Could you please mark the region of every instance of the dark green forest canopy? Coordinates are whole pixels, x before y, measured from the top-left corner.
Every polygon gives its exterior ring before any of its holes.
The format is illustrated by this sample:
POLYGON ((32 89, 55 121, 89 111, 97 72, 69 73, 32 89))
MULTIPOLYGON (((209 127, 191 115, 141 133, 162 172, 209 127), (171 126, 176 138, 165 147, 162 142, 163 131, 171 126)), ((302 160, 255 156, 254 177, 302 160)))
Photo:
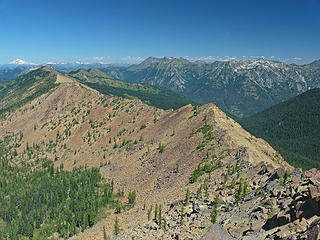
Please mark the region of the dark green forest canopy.
POLYGON ((106 95, 112 95, 120 97, 132 99, 136 98, 139 99, 145 103, 152 106, 163 109, 177 109, 188 104, 196 104, 195 102, 182 95, 175 92, 169 89, 153 86, 147 84, 129 83, 124 82, 116 80, 104 73, 96 69, 90 69, 87 71, 82 69, 70 73, 69 76, 73 77, 82 83, 106 95))
POLYGON ((100 208, 110 208, 121 205, 120 199, 123 195, 123 191, 116 194, 113 192, 114 182, 102 179, 98 168, 92 168, 88 169, 84 167, 76 168, 69 172, 63 170, 63 164, 59 169, 55 169, 52 162, 42 158, 42 164, 36 168, 26 163, 20 166, 14 165, 11 160, 12 156, 16 155, 14 148, 6 148, 8 138, 0 141, 0 239, 32 239, 46 239, 56 232, 63 238, 67 238, 94 225, 98 219, 100 208))
POLYGON ((240 120, 242 126, 254 135, 265 139, 290 163, 295 166, 307 169, 314 167, 320 169, 320 88, 310 90, 300 95, 289 100, 276 105, 266 110, 249 117, 240 120))

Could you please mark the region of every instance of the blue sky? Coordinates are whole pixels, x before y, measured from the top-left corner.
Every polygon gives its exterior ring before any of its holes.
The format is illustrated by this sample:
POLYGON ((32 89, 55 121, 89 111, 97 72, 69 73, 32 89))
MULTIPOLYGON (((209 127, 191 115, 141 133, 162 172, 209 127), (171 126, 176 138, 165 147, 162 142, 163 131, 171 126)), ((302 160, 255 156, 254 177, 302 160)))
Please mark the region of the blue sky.
POLYGON ((17 58, 36 63, 55 62, 135 62, 150 56, 163 57, 161 56, 187 57, 192 60, 197 59, 221 60, 233 58, 240 59, 263 57, 301 64, 310 62, 320 58, 320 0, 226 0, 222 1, 206 0, 117 0, 113 1, 103 0, 0 0, 0 64, 7 63, 17 58))

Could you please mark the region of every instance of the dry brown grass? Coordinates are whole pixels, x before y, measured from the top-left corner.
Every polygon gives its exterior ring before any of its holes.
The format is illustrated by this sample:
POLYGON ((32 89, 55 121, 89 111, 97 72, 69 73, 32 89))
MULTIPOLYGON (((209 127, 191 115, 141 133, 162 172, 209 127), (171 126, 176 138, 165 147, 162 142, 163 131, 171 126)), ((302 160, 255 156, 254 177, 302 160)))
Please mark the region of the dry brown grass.
MULTIPOLYGON (((253 137, 238 124, 228 117, 213 104, 204 105, 197 111, 197 115, 193 117, 195 111, 191 105, 186 106, 176 111, 165 111, 148 106, 137 100, 130 100, 102 95, 95 91, 59 74, 56 81, 61 84, 53 93, 44 95, 28 104, 4 120, 0 126, 0 135, 4 135, 8 132, 23 132, 24 136, 23 143, 19 149, 21 153, 27 144, 52 141, 56 142, 57 133, 62 136, 55 148, 56 152, 45 152, 47 156, 53 160, 56 155, 59 159, 55 164, 57 168, 63 161, 65 169, 69 170, 76 166, 100 167, 101 174, 106 178, 113 178, 119 187, 127 192, 131 190, 137 190, 137 203, 134 208, 119 215, 120 226, 124 230, 146 220, 147 216, 142 207, 145 202, 148 206, 160 203, 164 204, 183 198, 187 187, 190 175, 205 156, 209 145, 202 151, 195 151, 196 147, 200 144, 203 138, 201 133, 190 135, 206 123, 212 125, 217 138, 213 143, 217 152, 227 148, 234 149, 243 146, 248 149, 248 160, 254 163, 262 161, 269 162, 276 166, 283 163, 280 156, 278 164, 272 158, 276 153, 264 140, 253 137), (159 152, 158 147, 160 143, 165 146, 163 153, 159 152), (180 172, 174 174, 173 169, 178 163, 180 172), (122 141, 132 141, 121 148, 122 141), (65 129, 70 129, 70 135, 64 135, 65 129), (114 139, 119 147, 114 148, 114 139), (74 120, 79 123, 73 125, 74 120)), ((110 217, 103 219, 92 228, 71 239, 102 239, 103 233, 102 229, 104 225, 109 233, 113 230, 114 217, 112 212, 110 217)))

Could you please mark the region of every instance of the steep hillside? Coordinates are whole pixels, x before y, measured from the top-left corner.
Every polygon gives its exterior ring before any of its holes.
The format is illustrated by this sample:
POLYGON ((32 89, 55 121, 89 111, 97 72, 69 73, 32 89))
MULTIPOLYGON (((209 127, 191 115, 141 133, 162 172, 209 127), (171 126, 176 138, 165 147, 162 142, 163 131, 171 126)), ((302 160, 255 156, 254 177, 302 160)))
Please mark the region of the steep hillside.
POLYGON ((0 96, 1 100, 0 105, 0 114, 2 114, 9 111, 13 111, 17 108, 33 100, 57 86, 56 85, 56 81, 58 73, 54 72, 51 68, 43 67, 24 75, 20 76, 14 80, 9 82, 1 89, 0 87, 0 96))
POLYGON ((319 87, 320 71, 320 65, 316 62, 306 65, 300 66, 271 61, 264 59, 245 61, 237 61, 206 63, 201 61, 191 62, 181 58, 168 58, 166 57, 161 59, 157 58, 149 58, 140 64, 126 69, 115 71, 114 67, 101 69, 110 75, 124 81, 131 82, 146 83, 171 89, 184 95, 195 101, 203 103, 213 102, 226 112, 235 116, 240 117, 247 116, 267 108, 284 100, 286 100, 312 88, 319 87))
POLYGON ((104 94, 112 95, 131 99, 135 98, 139 99, 148 104, 162 109, 176 109, 188 104, 195 103, 182 95, 176 93, 168 89, 153 86, 144 84, 131 83, 127 83, 116 80, 104 73, 96 69, 90 69, 87 71, 81 69, 71 73, 67 75, 76 79, 82 83, 104 94))
POLYGON ((320 113, 320 89, 318 88, 306 92, 289 100, 276 105, 264 111, 258 113, 250 117, 241 120, 242 125, 255 136, 265 138, 274 148, 278 150, 287 161, 295 166, 305 168, 310 168, 315 167, 320 168, 320 113))
POLYGON ((7 111, 0 116, 0 182, 1 206, 7 206, 0 209, 0 237, 3 231, 21 236, 56 239, 60 237, 75 239, 102 239, 108 235, 116 239, 199 239, 203 237, 214 223, 225 230, 226 234, 241 239, 260 239, 276 239, 280 235, 289 234, 308 235, 313 226, 311 220, 319 219, 314 215, 303 210, 309 206, 307 201, 320 193, 314 190, 309 194, 308 188, 311 183, 317 184, 316 172, 302 173, 283 162, 282 157, 264 141, 253 137, 212 103, 200 107, 188 105, 176 110, 162 110, 147 105, 136 99, 126 99, 102 94, 68 77, 56 73, 50 69, 43 69, 34 77, 40 81, 36 76, 43 75, 46 79, 48 71, 55 76, 55 87, 11 111, 7 111), (293 217, 280 221, 281 217, 292 213, 293 217), (299 216, 304 216, 307 221, 299 223, 299 216), (48 189, 47 183, 54 186, 48 189), (51 198, 50 204, 44 204, 51 198))

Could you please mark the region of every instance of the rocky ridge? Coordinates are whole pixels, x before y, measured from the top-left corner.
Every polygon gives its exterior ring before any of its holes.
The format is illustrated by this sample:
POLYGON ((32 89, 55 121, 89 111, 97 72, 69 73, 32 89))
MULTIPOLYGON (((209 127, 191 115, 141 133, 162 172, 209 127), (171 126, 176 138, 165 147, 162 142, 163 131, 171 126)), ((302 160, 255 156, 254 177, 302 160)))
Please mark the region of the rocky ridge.
MULTIPOLYGON (((100 222, 71 239, 103 239, 103 226, 107 233, 115 239, 194 239, 201 239, 215 222, 216 229, 225 229, 224 233, 237 238, 264 237, 277 240, 278 234, 286 234, 286 228, 306 220, 305 228, 300 231, 297 227, 291 233, 301 237, 314 230, 312 223, 307 222, 316 218, 305 211, 310 203, 317 207, 318 172, 313 170, 305 173, 294 169, 282 160, 281 156, 264 141, 253 137, 213 104, 198 106, 188 105, 177 110, 161 110, 144 104, 138 100, 131 100, 101 94, 69 77, 59 74, 48 68, 38 70, 42 76, 50 75, 47 81, 53 82, 49 91, 40 95, 23 105, 1 114, 0 125, 0 136, 8 142, 9 158, 12 164, 28 166, 35 170, 45 158, 52 160, 56 168, 63 166, 66 171, 78 166, 91 167, 98 167, 104 178, 115 179, 116 187, 127 192, 135 190, 138 197, 133 208, 120 213, 116 213, 107 209, 102 209, 99 215, 100 222), (115 218, 119 219, 122 231, 121 235, 113 236, 113 227, 115 218), (284 225, 282 215, 286 216, 284 225)), ((34 87, 33 83, 25 90, 29 93, 34 87)))
POLYGON ((154 219, 134 227, 114 239, 128 239, 132 236, 136 239, 201 239, 205 240, 236 239, 254 240, 259 239, 320 239, 320 171, 312 169, 303 173, 300 169, 295 169, 290 173, 283 168, 275 168, 270 164, 262 163, 255 165, 243 160, 244 150, 240 149, 234 153, 232 162, 236 161, 239 169, 235 175, 230 168, 215 170, 214 175, 220 176, 212 181, 212 175, 208 180, 204 179, 203 184, 207 184, 208 190, 203 190, 191 193, 190 198, 185 205, 185 198, 164 207, 163 211, 166 227, 159 225, 159 221, 154 219), (245 193, 242 199, 238 202, 239 186, 239 174, 245 181, 245 193), (214 222, 213 226, 208 230, 208 226, 214 222))

